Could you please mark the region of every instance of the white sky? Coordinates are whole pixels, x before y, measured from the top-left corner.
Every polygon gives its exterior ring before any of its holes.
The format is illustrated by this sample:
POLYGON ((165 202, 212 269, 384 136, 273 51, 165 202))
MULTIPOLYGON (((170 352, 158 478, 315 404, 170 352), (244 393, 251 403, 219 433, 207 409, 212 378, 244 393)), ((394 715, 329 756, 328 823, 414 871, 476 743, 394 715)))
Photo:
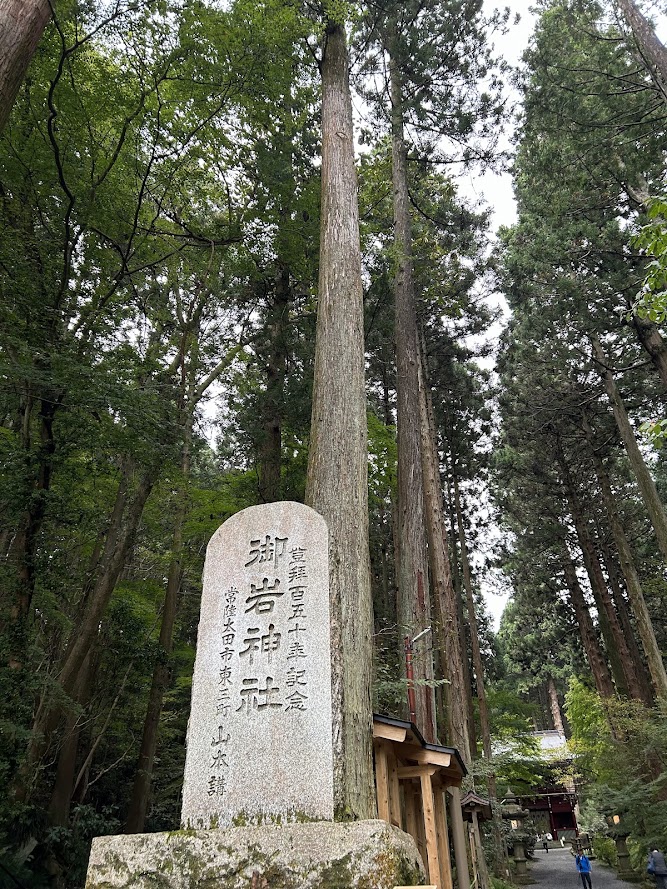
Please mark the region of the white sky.
MULTIPOLYGON (((474 202, 480 201, 492 208, 491 225, 493 233, 501 226, 512 225, 516 220, 516 206, 513 194, 511 173, 502 174, 488 173, 483 175, 465 174, 458 181, 460 192, 474 202)), ((529 0, 510 0, 502 5, 510 8, 510 23, 508 33, 496 39, 496 52, 513 67, 518 65, 527 46, 535 24, 535 19, 529 8, 529 0), (519 22, 513 22, 518 14, 519 22)), ((494 631, 498 630, 501 616, 510 594, 505 591, 501 577, 481 574, 481 587, 494 631)), ((490 549, 500 536, 500 528, 490 527, 486 549, 490 549)), ((514 105, 518 98, 507 82, 507 89, 510 105, 514 105)), ((501 295, 492 295, 491 302, 495 305, 502 305, 507 310, 501 295)), ((487 6, 490 12, 500 4, 491 0, 487 0, 487 6)), ((498 325, 490 333, 497 338, 502 330, 502 325, 498 325)), ((505 132, 503 147, 509 147, 510 132, 505 132)))
MULTIPOLYGON (((516 221, 516 208, 512 188, 512 178, 510 172, 499 175, 491 173, 480 175, 469 174, 462 177, 459 181, 460 190, 471 199, 483 199, 492 209, 492 228, 495 232, 500 225, 510 225, 516 221)), ((535 24, 535 18, 530 11, 530 0, 508 0, 504 3, 500 3, 495 0, 486 0, 486 5, 490 12, 499 6, 510 8, 510 23, 508 33, 504 36, 498 37, 495 42, 496 53, 514 67, 518 65, 527 46, 535 24), (514 19, 518 14, 519 22, 515 24, 514 19)), ((507 82, 507 90, 511 106, 519 99, 507 82)), ((511 132, 506 132, 503 147, 508 147, 511 132)))

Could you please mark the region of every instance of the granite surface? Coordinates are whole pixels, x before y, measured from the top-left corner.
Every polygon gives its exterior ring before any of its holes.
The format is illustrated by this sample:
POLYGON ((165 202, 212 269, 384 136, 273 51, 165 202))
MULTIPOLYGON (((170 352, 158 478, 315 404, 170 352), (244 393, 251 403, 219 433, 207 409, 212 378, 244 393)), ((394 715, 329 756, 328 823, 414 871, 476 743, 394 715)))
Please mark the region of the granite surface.
POLYGON ((323 517, 305 505, 294 502, 282 502, 247 508, 230 518, 214 533, 207 550, 187 744, 181 824, 185 828, 201 829, 285 821, 333 820, 333 778, 328 560, 328 533, 323 517))
POLYGON ((424 885, 423 867, 413 838, 382 820, 346 823, 317 823, 254 827, 96 838, 93 843, 85 889, 393 889, 397 886, 424 885))

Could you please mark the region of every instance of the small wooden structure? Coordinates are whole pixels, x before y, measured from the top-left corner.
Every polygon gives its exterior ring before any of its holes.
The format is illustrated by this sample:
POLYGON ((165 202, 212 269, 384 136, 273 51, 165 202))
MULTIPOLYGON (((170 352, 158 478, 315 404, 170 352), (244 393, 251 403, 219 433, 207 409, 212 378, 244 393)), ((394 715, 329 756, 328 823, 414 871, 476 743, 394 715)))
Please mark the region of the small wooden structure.
POLYGON ((470 791, 462 797, 461 802, 463 816, 466 821, 473 821, 473 815, 476 815, 478 820, 483 821, 492 819, 492 809, 489 799, 482 797, 473 791, 470 791))
POLYGON ((470 884, 459 786, 467 771, 456 748, 427 743, 413 723, 374 714, 373 724, 376 785, 379 817, 407 832, 415 839, 425 864, 429 881, 440 889, 453 889, 448 831, 447 798, 449 803, 449 810, 459 889, 469 889, 470 884))

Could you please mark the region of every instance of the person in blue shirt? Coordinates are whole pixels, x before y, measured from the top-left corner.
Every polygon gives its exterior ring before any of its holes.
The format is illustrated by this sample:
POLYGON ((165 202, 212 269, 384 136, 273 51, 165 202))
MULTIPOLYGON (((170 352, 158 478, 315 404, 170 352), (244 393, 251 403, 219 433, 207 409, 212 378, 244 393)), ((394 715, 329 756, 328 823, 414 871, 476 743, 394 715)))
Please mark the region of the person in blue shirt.
POLYGON ((591 865, 587 856, 583 852, 576 854, 575 861, 576 866, 581 878, 584 889, 592 889, 591 872, 591 865))

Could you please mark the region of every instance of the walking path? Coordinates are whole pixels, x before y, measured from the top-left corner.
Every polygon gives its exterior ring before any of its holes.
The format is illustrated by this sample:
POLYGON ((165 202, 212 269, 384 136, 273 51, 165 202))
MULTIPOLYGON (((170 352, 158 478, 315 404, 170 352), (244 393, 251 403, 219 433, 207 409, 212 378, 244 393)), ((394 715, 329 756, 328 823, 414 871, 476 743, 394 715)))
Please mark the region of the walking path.
MULTIPOLYGON (((563 848, 551 848, 548 853, 541 849, 535 849, 535 860, 529 863, 529 875, 541 889, 583 889, 581 879, 576 869, 574 857, 571 853, 569 847, 563 848)), ((593 889, 637 889, 636 885, 631 884, 617 878, 614 869, 593 859, 591 876, 593 889)))

